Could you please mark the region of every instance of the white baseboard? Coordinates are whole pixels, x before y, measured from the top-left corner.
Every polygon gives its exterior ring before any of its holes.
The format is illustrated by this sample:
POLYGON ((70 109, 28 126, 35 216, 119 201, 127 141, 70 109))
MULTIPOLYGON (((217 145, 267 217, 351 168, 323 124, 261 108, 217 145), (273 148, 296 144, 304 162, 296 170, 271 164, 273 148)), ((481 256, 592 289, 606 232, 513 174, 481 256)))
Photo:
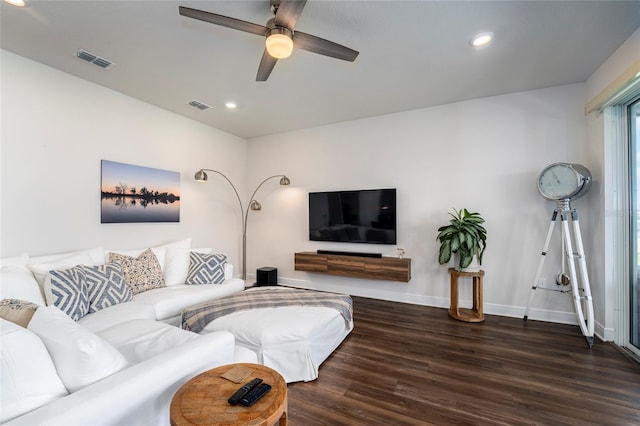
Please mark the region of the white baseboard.
MULTIPOLYGON (((449 309, 450 304, 449 298, 434 297, 416 294, 394 293, 387 291, 374 289, 369 287, 358 291, 352 291, 350 295, 370 298, 449 309)), ((530 309, 528 319, 570 325, 578 325, 575 312, 556 311, 541 309, 530 309)), ((517 318, 523 318, 527 307, 485 303, 483 307, 485 314, 517 318)), ((330 285, 323 283, 322 288, 316 287, 312 281, 287 278, 279 278, 279 283, 288 286, 313 290, 338 292, 342 290, 336 285, 330 285)), ((597 320, 594 326, 594 334, 604 341, 614 341, 614 330, 610 328, 606 329, 597 320)), ((460 300, 460 306, 471 305, 472 300, 460 300)))

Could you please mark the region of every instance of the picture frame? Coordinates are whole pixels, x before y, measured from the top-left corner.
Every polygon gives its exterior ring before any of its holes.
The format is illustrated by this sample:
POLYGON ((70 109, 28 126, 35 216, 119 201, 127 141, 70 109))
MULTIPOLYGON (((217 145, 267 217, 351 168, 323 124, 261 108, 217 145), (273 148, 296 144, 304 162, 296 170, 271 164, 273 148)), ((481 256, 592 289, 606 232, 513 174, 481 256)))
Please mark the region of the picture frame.
POLYGON ((171 171, 105 160, 101 160, 101 223, 133 223, 156 222, 180 222, 180 173, 171 171))

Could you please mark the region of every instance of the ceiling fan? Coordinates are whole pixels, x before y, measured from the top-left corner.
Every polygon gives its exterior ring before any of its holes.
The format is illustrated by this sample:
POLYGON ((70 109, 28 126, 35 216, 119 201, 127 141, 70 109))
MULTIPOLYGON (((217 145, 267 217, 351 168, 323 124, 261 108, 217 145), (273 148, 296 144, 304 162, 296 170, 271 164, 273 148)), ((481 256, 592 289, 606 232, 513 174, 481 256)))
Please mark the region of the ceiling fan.
POLYGON ((318 37, 298 31, 294 31, 294 27, 306 4, 306 0, 270 0, 270 7, 274 17, 264 26, 241 20, 200 10, 179 6, 179 15, 266 37, 266 46, 257 72, 256 81, 266 81, 271 73, 278 59, 283 59, 290 55, 294 47, 330 57, 353 62, 360 53, 352 49, 318 37))

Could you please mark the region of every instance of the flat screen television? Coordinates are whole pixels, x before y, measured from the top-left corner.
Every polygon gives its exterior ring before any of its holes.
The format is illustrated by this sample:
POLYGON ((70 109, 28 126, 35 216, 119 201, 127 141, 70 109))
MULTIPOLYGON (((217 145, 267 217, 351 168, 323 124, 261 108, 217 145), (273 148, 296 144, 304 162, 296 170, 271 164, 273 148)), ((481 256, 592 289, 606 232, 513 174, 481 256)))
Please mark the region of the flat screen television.
POLYGON ((313 241, 320 241, 383 244, 396 244, 396 188, 390 189, 356 190, 323 192, 309 192, 309 239, 313 241))

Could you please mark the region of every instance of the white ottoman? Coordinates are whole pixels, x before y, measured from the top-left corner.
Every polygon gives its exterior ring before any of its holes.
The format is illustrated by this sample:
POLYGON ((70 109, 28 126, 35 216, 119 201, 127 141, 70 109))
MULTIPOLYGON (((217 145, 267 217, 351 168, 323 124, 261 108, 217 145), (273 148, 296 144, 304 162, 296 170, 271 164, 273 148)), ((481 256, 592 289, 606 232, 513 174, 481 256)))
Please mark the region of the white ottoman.
MULTIPOLYGON (((251 350, 257 354, 259 363, 278 371, 288 383, 299 381, 309 381, 317 378, 320 365, 340 344, 353 329, 353 319, 347 321, 340 311, 329 307, 309 306, 283 306, 243 310, 217 318, 205 325, 200 334, 218 331, 227 331, 232 333, 236 340, 236 344, 251 350)), ((273 291, 278 291, 274 286, 273 291)))

